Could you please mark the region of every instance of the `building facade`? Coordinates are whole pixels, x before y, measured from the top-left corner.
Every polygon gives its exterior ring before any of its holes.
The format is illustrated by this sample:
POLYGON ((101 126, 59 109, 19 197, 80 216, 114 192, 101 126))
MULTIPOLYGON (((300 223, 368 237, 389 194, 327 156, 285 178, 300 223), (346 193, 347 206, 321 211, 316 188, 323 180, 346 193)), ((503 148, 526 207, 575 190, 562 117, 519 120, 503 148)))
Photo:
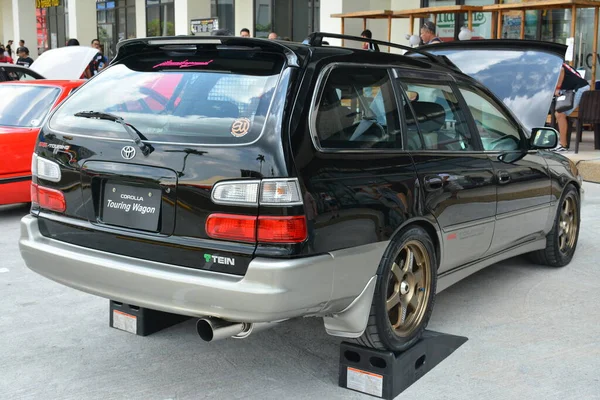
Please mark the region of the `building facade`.
MULTIPOLYGON (((107 56, 115 56, 117 42, 129 38, 174 35, 188 35, 192 33, 192 21, 210 20, 210 26, 227 29, 236 36, 242 28, 248 28, 253 36, 266 37, 274 30, 280 38, 301 41, 311 32, 319 29, 321 0, 0 0, 0 44, 12 39, 16 43, 23 38, 33 58, 46 50, 64 46, 70 38, 77 38, 82 45, 88 45, 94 37, 99 39, 107 56)), ((211 32, 198 32, 199 36, 211 32)))

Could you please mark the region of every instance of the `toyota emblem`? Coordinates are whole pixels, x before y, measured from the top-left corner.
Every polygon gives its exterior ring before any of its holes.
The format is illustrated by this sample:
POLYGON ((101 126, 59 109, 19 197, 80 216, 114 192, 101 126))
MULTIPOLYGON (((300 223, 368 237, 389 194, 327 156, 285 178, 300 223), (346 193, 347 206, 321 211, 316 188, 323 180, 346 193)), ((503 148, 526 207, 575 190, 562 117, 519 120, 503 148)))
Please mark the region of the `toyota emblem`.
POLYGON ((134 158, 136 153, 136 151, 134 147, 132 146, 124 146, 121 151, 121 155, 124 159, 129 160, 134 158))

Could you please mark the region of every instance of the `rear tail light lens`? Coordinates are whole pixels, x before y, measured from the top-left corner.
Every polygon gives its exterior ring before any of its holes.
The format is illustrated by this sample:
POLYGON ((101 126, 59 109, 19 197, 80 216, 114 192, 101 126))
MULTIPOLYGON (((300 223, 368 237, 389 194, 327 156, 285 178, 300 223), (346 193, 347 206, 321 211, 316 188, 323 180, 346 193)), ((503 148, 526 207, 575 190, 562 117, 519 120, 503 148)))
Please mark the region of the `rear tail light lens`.
POLYGON ((264 216, 258 218, 258 242, 273 243, 300 243, 307 239, 307 226, 305 216, 279 217, 264 216))
POLYGON ((66 203, 64 195, 61 191, 40 186, 36 184, 32 183, 31 188, 31 197, 32 203, 38 204, 40 208, 63 213, 66 209, 66 203))
POLYGON ((254 206, 258 206, 258 201, 259 181, 226 181, 215 184, 212 191, 212 199, 214 203, 219 204, 254 206))
POLYGON ((261 181, 256 180, 238 181, 226 181, 220 182, 214 185, 211 196, 214 203, 221 204, 252 206, 264 205, 267 206, 282 206, 301 205, 302 201, 299 184, 297 179, 287 179, 265 179, 261 181))
POLYGON ((242 215, 222 214, 213 214, 208 217, 206 224, 206 231, 208 236, 215 239, 220 239, 256 243, 254 242, 271 243, 300 243, 307 239, 307 226, 305 216, 290 216, 286 217, 274 216, 266 216, 258 217, 242 215))
POLYGON ((32 164, 31 168, 33 177, 34 175, 41 179, 47 180, 53 182, 59 182, 61 179, 61 173, 60 166, 56 163, 47 159, 38 156, 34 153, 32 157, 32 164))
POLYGON ((272 180, 263 180, 262 184, 260 200, 260 205, 298 205, 302 203, 298 181, 295 179, 282 179, 272 180))
POLYGON ((248 242, 256 242, 256 222, 257 218, 253 216, 235 215, 223 214, 211 214, 206 221, 206 231, 208 236, 212 238, 248 242))

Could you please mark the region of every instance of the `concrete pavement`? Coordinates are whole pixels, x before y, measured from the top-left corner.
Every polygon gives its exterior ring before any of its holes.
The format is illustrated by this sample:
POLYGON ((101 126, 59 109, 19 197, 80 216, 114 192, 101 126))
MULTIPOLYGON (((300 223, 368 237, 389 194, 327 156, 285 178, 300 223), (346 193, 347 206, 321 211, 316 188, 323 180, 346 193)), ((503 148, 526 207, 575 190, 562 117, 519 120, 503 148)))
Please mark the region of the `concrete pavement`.
MULTIPOLYGON (((29 211, 22 208, 0 208, 0 385, 0 399, 360 399, 373 398, 337 387, 339 339, 326 335, 320 319, 298 319, 252 336, 247 339, 204 343, 196 336, 194 321, 189 321, 147 337, 137 337, 108 327, 108 301, 64 287, 35 274, 26 268, 18 253, 19 218, 29 211)), ((561 270, 531 265, 525 258, 516 258, 487 268, 439 294, 430 329, 466 336, 470 340, 433 370, 397 398, 402 399, 600 399, 600 270, 597 253, 600 248, 600 185, 586 184, 586 201, 582 210, 582 226, 577 253, 572 263, 561 270)))

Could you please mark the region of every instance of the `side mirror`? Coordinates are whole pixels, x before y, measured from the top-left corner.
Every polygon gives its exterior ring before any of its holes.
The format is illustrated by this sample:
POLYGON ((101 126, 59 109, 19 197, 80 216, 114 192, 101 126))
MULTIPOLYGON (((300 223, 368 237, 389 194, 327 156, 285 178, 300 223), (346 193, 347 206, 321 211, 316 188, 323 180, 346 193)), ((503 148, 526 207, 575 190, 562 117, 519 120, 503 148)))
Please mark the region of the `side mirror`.
POLYGON ((533 128, 530 140, 530 149, 552 149, 556 147, 558 143, 559 133, 555 129, 546 127, 539 128, 533 128))

